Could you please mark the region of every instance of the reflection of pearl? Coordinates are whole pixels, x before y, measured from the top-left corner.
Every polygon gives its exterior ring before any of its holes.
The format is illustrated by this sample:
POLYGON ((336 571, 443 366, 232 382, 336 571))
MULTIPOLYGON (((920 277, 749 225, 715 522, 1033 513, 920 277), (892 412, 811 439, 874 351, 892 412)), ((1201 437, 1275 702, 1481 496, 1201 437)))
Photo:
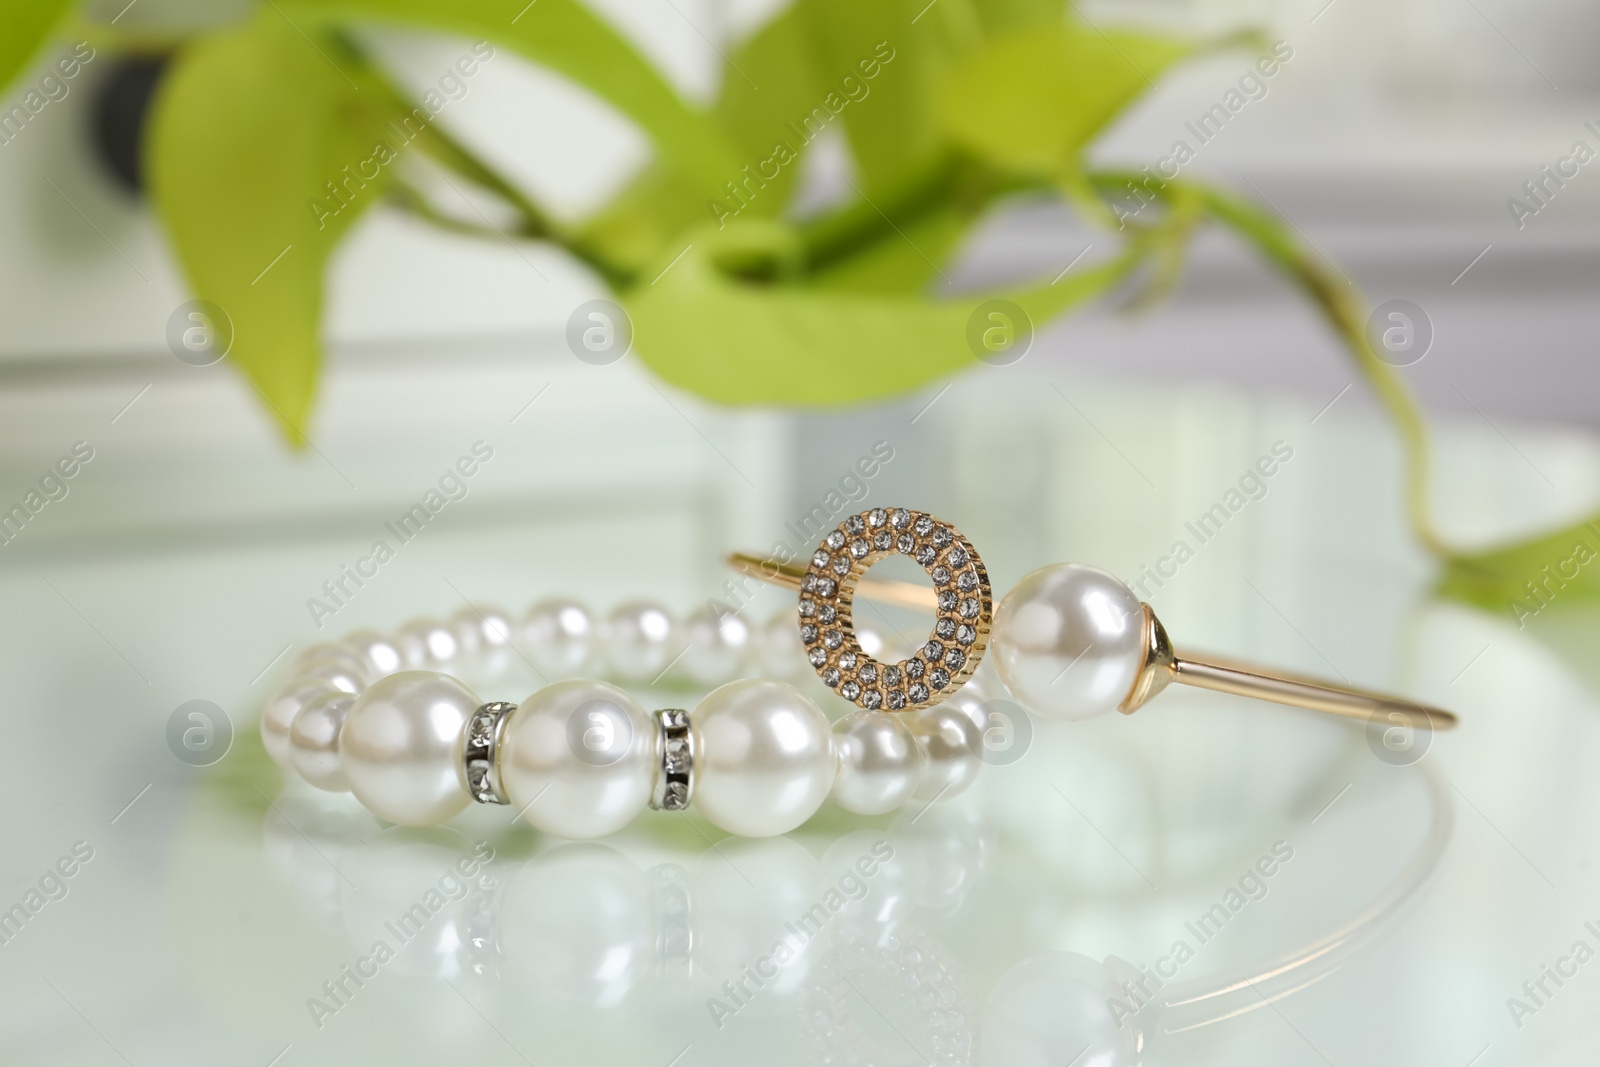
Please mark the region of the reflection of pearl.
POLYGON ((289 732, 294 718, 312 698, 336 691, 330 683, 322 679, 297 680, 267 701, 262 713, 260 727, 263 743, 269 754, 284 769, 292 769, 289 751, 289 732))
POLYGON ((499 943, 508 963, 533 984, 539 995, 567 1004, 608 1007, 618 1004, 652 965, 653 934, 648 891, 644 876, 632 861, 604 845, 571 843, 544 853, 517 873, 499 913, 499 943))
POLYGON ((916 799, 927 801, 947 800, 961 793, 977 778, 981 765, 982 738, 978 726, 964 711, 948 702, 910 714, 908 724, 926 758, 926 765, 915 793, 916 799))
POLYGON ((917 789, 926 764, 926 755, 911 731, 899 717, 877 711, 856 711, 837 721, 833 730, 838 759, 838 770, 832 792, 835 803, 849 812, 866 815, 882 814, 899 808, 909 800, 917 789))
POLYGON ((718 685, 731 679, 739 670, 750 644, 750 629, 739 615, 725 610, 719 612, 706 605, 692 614, 685 621, 684 630, 687 643, 680 663, 684 673, 691 681, 699 685, 718 685))
POLYGON ((379 818, 406 825, 428 825, 448 820, 473 802, 466 783, 461 748, 465 723, 481 703, 466 685, 448 676, 431 672, 402 672, 377 681, 354 701, 339 736, 340 761, 355 797, 379 818))
POLYGON ((521 640, 526 652, 539 672, 552 681, 570 677, 582 670, 594 652, 595 634, 594 621, 586 608, 575 600, 556 598, 542 601, 531 609, 522 625, 521 640))
POLYGON ((289 748, 292 767, 309 783, 317 788, 331 792, 348 792, 351 787, 339 761, 338 742, 343 723, 355 698, 348 692, 336 691, 322 694, 309 700, 292 721, 289 734, 289 748))
POLYGON ((655 769, 655 723, 627 692, 601 681, 571 680, 545 687, 526 699, 505 724, 499 756, 501 781, 512 804, 528 822, 548 834, 575 839, 599 837, 622 829, 648 805, 655 769))
POLYGON ((695 747, 695 790, 693 802, 711 822, 730 833, 760 837, 786 833, 808 820, 826 798, 835 777, 836 762, 828 720, 814 702, 788 683, 748 679, 728 683, 706 696, 690 715, 695 747))
POLYGON ((1110 997, 1118 993, 1104 964, 1076 953, 1053 951, 1028 958, 1005 972, 989 996, 979 1029, 985 1062, 999 1064, 1025 1064, 1043 1067, 1086 1067, 1132 1067, 1140 1061, 1137 1050, 1138 1028, 1131 1019, 1116 1019, 1108 1005, 1110 997))
POLYGON ((638 684, 652 684, 680 651, 680 635, 677 623, 665 609, 647 602, 636 602, 619 606, 608 616, 606 624, 607 651, 612 672, 622 681, 638 684))
POLYGON ((1127 698, 1146 655, 1142 605, 1130 589, 1108 573, 1079 564, 1057 564, 1027 574, 996 608, 991 647, 997 671, 1014 696, 1032 711, 1054 718, 1082 719, 1114 710, 1127 698))

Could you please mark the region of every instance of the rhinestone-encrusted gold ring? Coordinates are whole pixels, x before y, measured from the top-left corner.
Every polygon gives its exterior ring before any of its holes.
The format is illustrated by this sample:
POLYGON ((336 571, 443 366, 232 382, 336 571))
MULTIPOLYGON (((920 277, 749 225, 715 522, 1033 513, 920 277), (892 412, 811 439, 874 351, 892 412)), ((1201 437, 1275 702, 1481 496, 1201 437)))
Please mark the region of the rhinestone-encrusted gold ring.
POLYGON ((924 513, 901 508, 875 508, 846 518, 820 542, 800 585, 799 625, 809 660, 825 684, 864 710, 913 711, 936 704, 960 687, 976 671, 989 641, 993 607, 989 577, 975 549, 955 528, 924 513), (914 655, 893 665, 882 663, 863 652, 853 625, 852 604, 857 583, 872 565, 894 552, 911 557, 923 567, 934 583, 936 621, 926 642, 914 655))

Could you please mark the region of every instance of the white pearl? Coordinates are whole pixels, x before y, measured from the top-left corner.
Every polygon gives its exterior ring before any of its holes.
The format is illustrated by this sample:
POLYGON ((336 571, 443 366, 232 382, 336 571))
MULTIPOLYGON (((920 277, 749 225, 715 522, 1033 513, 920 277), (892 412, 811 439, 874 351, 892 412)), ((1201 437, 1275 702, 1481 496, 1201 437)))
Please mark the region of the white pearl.
POLYGON ((395 641, 386 635, 374 630, 362 630, 350 634, 344 640, 343 644, 358 656, 370 679, 375 680, 402 669, 403 657, 399 647, 395 641))
POLYGON ((857 627, 856 631, 858 644, 866 655, 882 663, 893 664, 910 657, 916 650, 898 637, 886 636, 868 627, 857 627))
POLYGON ((525 651, 541 674, 550 679, 568 678, 580 672, 592 658, 595 642, 595 623, 587 609, 575 600, 558 598, 542 601, 531 609, 521 627, 520 639, 525 651))
POLYGON ((289 734, 290 759, 295 770, 310 784, 319 789, 331 792, 349 792, 350 784, 341 767, 338 746, 339 734, 355 697, 350 692, 336 691, 322 694, 309 700, 292 721, 289 734))
POLYGON ((512 803, 529 823, 549 834, 572 839, 598 838, 623 828, 648 806, 655 770, 655 727, 650 715, 626 692, 605 682, 578 679, 555 683, 529 696, 510 717, 504 729, 499 759, 501 782, 512 803))
POLYGON ((717 610, 708 605, 692 613, 685 621, 684 630, 687 643, 680 664, 685 675, 695 684, 706 686, 718 685, 731 679, 738 673, 750 645, 750 629, 738 614, 725 609, 717 610))
POLYGON ((357 653, 342 643, 329 643, 325 642, 309 646, 300 652, 293 662, 294 673, 303 674, 302 667, 313 662, 336 661, 355 673, 364 673, 365 665, 357 653))
POLYGON ((1031 572, 1009 592, 995 612, 991 652, 999 675, 1016 699, 1030 710, 1048 717, 1077 720, 1113 711, 1129 696, 1146 653, 1141 602, 1128 587, 1107 572, 1077 564, 1058 564, 1031 572))
POLYGON ((474 605, 462 609, 452 616, 449 625, 456 640, 461 655, 473 655, 504 647, 509 643, 513 628, 507 613, 495 607, 474 605))
POLYGON ((293 770, 289 749, 289 732, 294 718, 310 700, 328 692, 338 692, 332 685, 322 679, 301 679, 297 678, 267 701, 262 713, 260 727, 263 743, 269 754, 283 768, 293 770))
POLYGON ((805 658, 805 648, 800 638, 798 620, 792 610, 774 616, 757 629, 752 639, 755 662, 762 675, 785 679, 796 677, 810 670, 805 658))
POLYGON ((833 800, 841 807, 856 814, 875 815, 893 811, 910 800, 918 787, 926 764, 926 756, 916 738, 899 717, 879 711, 856 711, 839 720, 832 728, 839 766, 832 791, 833 800))
POLYGON ((915 794, 916 799, 926 801, 947 800, 961 793, 976 780, 981 766, 982 737, 978 725, 960 708, 947 702, 910 714, 908 726, 928 760, 915 794))
POLYGON ((657 680, 681 650, 681 637, 677 623, 665 609, 647 602, 636 602, 619 606, 608 616, 605 629, 607 658, 611 671, 621 680, 636 684, 651 684, 657 680))
POLYGON ((354 655, 348 653, 342 656, 329 656, 313 658, 300 663, 295 670, 300 678, 326 681, 335 688, 349 694, 359 693, 368 683, 366 673, 358 663, 354 655))
POLYGON ((396 644, 400 648, 405 666, 413 670, 442 666, 451 662, 458 655, 459 645, 453 628, 447 624, 428 618, 417 618, 405 623, 396 634, 396 644))
POLYGON ((731 833, 755 837, 783 834, 806 822, 828 796, 837 768, 829 723, 816 704, 794 687, 784 682, 747 679, 728 683, 706 696, 690 715, 695 747, 695 790, 691 801, 712 823, 731 833))
POLYGON ((989 726, 989 713, 983 705, 989 700, 986 689, 975 681, 970 681, 940 702, 941 706, 948 706, 962 711, 978 726, 980 733, 989 726))
POLYGON ((473 802, 465 778, 462 751, 464 725, 482 701, 462 682, 437 672, 406 671, 379 680, 357 697, 348 713, 338 741, 341 764, 356 798, 379 818, 405 825, 430 825, 448 820, 473 802))

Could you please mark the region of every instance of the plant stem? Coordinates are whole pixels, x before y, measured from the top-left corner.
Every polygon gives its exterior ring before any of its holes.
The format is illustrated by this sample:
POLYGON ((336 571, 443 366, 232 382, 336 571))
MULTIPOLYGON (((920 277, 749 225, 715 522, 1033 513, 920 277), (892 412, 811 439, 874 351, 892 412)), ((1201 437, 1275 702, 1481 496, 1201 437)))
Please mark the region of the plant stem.
MULTIPOLYGON (((1167 181, 1164 191, 1170 197, 1173 186, 1197 191, 1210 215, 1245 238, 1270 262, 1296 283, 1313 301, 1399 427, 1405 452, 1404 497, 1406 512, 1415 536, 1428 551, 1446 561, 1458 555, 1439 535, 1429 510, 1431 457, 1424 416, 1411 393, 1393 369, 1372 351, 1365 330, 1365 305, 1354 286, 1335 276, 1320 258, 1304 249, 1280 220, 1246 200, 1201 183, 1167 181)), ((1114 172, 1098 172, 1090 176, 1095 184, 1116 189, 1128 180, 1144 177, 1114 172)))
MULTIPOLYGON (((632 273, 608 261, 586 242, 580 241, 548 217, 525 193, 434 120, 422 127, 419 145, 429 158, 446 169, 497 195, 517 212, 522 221, 516 235, 556 243, 602 276, 614 288, 619 290, 631 280, 632 273)), ((491 237, 504 236, 492 228, 481 229, 439 213, 415 187, 408 187, 394 202, 417 215, 420 219, 453 231, 491 237)), ((415 106, 347 34, 336 35, 362 68, 363 80, 386 92, 397 105, 415 111, 415 106)))

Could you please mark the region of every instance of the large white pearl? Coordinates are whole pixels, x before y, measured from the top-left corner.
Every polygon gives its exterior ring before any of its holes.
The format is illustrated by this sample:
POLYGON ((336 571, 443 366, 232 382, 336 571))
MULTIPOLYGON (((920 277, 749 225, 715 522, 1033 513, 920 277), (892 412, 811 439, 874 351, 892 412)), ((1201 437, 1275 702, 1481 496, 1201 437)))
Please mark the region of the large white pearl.
POLYGON ((289 747, 289 732, 294 719, 308 702, 328 692, 338 692, 328 681, 316 678, 304 679, 296 678, 284 689, 269 699, 263 709, 260 726, 263 743, 270 756, 283 768, 293 770, 289 747))
POLYGON ((580 672, 593 656, 595 641, 595 623, 588 610, 577 601, 559 598, 542 601, 531 609, 521 627, 521 641, 525 651, 541 674, 550 679, 568 678, 580 672))
POLYGON ((832 791, 834 802, 849 812, 866 815, 883 814, 897 809, 910 800, 918 787, 926 764, 926 755, 910 730, 899 717, 879 711, 856 711, 838 721, 833 728, 838 768, 832 791))
POLYGON ((619 605, 607 618, 605 631, 607 659, 612 672, 621 680, 635 684, 653 684, 681 651, 681 637, 678 624, 666 609, 646 601, 619 605))
POLYGON ((715 825, 734 834, 756 837, 784 834, 805 822, 827 798, 837 769, 830 723, 815 703, 794 687, 784 682, 747 679, 728 683, 706 696, 690 715, 695 749, 695 784, 692 802, 715 825))
POLYGON ((930 802, 950 799, 962 792, 975 781, 981 768, 982 736, 979 727, 965 710, 947 702, 910 714, 908 724, 927 760, 915 794, 916 799, 930 802))
POLYGON ((1080 720, 1114 710, 1128 697, 1146 656, 1142 604, 1128 587, 1107 572, 1077 564, 1058 564, 1029 573, 1009 592, 996 611, 990 650, 999 675, 1014 696, 1031 711, 1053 718, 1080 720))
POLYGON ((718 685, 731 679, 738 673, 750 644, 750 629, 740 616, 726 609, 719 611, 708 605, 697 610, 686 619, 684 629, 687 643, 679 663, 684 673, 694 684, 705 686, 718 685))
POLYGON ((339 735, 340 763, 358 800, 381 819, 405 825, 430 825, 450 819, 473 802, 466 782, 462 751, 464 724, 482 702, 466 685, 446 675, 427 671, 405 671, 377 681, 353 702, 339 735))
POLYGON ((655 727, 652 719, 628 693, 606 682, 579 679, 555 683, 532 694, 513 712, 505 726, 499 758, 501 782, 513 805, 530 824, 547 833, 571 839, 597 838, 623 828, 648 806, 655 770, 655 727))
POLYGON ((348 792, 351 786, 341 766, 338 748, 339 735, 355 696, 342 690, 322 694, 309 700, 292 721, 289 734, 290 759, 295 770, 309 783, 317 788, 331 792, 348 792))

